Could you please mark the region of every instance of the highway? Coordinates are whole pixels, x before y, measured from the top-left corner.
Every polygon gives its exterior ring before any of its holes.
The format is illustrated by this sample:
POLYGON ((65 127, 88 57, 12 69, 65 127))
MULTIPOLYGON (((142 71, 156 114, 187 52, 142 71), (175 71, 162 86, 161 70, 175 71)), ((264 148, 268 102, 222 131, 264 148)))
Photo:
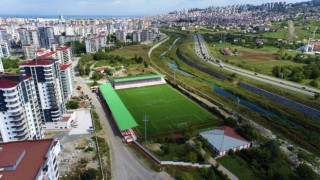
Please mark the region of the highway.
POLYGON ((277 86, 283 88, 304 94, 313 97, 316 93, 320 93, 320 90, 315 88, 309 87, 292 82, 277 78, 265 75, 260 74, 237 67, 227 64, 218 59, 211 56, 208 51, 202 35, 200 34, 194 34, 195 51, 198 57, 212 65, 221 67, 222 68, 231 72, 257 80, 263 82, 277 86))
MULTIPOLYGON (((86 85, 86 81, 80 76, 75 76, 76 86, 81 86, 82 88, 88 95, 92 100, 93 105, 96 107, 95 111, 99 114, 100 120, 106 131, 106 137, 110 147, 111 167, 112 175, 112 179, 121 180, 147 180, 154 179, 152 180, 172 179, 168 173, 164 172, 156 172, 150 169, 150 168, 134 155, 134 153, 129 150, 123 142, 115 124, 111 120, 110 114, 106 112, 101 104, 100 100, 95 93, 91 93, 90 88, 86 85)), ((75 72, 77 72, 78 57, 74 59, 77 59, 73 63, 73 67, 75 67, 75 72)))

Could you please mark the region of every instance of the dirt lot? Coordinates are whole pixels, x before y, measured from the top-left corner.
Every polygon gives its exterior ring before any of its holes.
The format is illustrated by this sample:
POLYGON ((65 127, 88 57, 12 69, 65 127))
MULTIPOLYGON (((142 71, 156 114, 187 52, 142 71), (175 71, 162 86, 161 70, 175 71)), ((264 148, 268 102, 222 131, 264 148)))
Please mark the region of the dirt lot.
POLYGON ((249 62, 257 62, 268 61, 275 60, 277 56, 277 55, 274 54, 270 52, 259 51, 251 50, 241 50, 240 53, 240 57, 242 57, 244 61, 249 62))

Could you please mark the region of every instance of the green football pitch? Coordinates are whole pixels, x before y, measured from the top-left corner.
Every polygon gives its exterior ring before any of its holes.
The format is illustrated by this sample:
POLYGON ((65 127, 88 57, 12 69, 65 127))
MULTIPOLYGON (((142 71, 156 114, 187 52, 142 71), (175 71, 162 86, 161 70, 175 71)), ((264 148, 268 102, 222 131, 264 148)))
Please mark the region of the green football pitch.
POLYGON ((158 85, 156 86, 150 86, 146 87, 117 90, 117 93, 139 125, 137 129, 140 134, 144 134, 144 123, 143 118, 145 115, 148 117, 147 128, 147 134, 160 132, 168 130, 181 128, 186 127, 191 124, 198 123, 208 122, 217 120, 217 118, 207 111, 170 86, 168 85, 158 85))

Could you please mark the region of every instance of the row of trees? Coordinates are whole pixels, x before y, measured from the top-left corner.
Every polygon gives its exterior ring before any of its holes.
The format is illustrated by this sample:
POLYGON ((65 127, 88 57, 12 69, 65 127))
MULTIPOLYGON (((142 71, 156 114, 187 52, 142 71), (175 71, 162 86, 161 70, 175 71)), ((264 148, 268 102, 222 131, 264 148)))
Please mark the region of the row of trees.
MULTIPOLYGON (((277 66, 273 67, 272 72, 272 74, 276 77, 280 78, 285 79, 296 82, 300 82, 305 79, 316 79, 320 77, 320 62, 315 63, 309 64, 307 65, 302 67, 286 66, 277 66)), ((317 87, 318 86, 315 80, 310 85, 317 87)))

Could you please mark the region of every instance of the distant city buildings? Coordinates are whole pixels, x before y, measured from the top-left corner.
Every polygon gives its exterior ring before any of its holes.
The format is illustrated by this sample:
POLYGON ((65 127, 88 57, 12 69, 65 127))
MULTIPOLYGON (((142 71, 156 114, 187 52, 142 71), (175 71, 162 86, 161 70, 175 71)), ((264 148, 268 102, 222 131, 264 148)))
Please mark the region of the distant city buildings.
POLYGON ((56 41, 55 40, 54 31, 52 27, 40 27, 38 28, 39 34, 39 36, 41 48, 51 48, 51 44, 56 41))
POLYGON ((9 57, 10 55, 9 47, 7 42, 5 41, 0 41, 0 57, 9 57))
POLYGON ((26 44, 22 46, 23 54, 24 54, 24 58, 27 60, 31 60, 36 58, 36 54, 38 47, 36 45, 30 44, 26 44))
POLYGON ((24 76, 8 74, 0 74, 0 142, 4 142, 24 140, 41 139, 43 138, 43 131, 42 133, 40 114, 37 98, 35 91, 35 86, 33 80, 31 76, 24 76))
POLYGON ((61 148, 60 142, 53 139, 47 139, 43 140, 22 141, 16 142, 0 143, 0 175, 1 179, 16 180, 28 179, 29 180, 59 180, 59 175, 58 168, 60 160, 59 155, 62 149, 61 148))
POLYGON ((98 36, 94 38, 88 38, 85 40, 86 52, 89 53, 93 53, 97 52, 101 49, 106 47, 106 37, 104 36, 98 36))

